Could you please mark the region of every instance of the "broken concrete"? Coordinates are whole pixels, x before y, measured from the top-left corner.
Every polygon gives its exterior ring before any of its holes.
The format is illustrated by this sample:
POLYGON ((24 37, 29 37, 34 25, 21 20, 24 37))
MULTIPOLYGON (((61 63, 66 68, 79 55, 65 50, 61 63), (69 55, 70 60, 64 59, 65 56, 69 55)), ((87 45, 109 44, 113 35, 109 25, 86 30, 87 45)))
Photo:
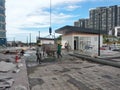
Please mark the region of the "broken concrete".
POLYGON ((21 59, 19 59, 18 63, 15 63, 15 61, 16 53, 15 55, 13 54, 4 54, 0 53, 0 90, 29 90, 29 86, 27 74, 26 69, 25 61, 21 59), (21 84, 21 88, 20 86, 21 84))
POLYGON ((0 72, 7 72, 14 69, 16 66, 16 65, 10 62, 6 62, 2 61, 0 63, 0 72))
POLYGON ((14 81, 14 79, 12 77, 8 76, 0 76, 0 90, 4 90, 5 88, 9 88, 13 85, 14 81))
POLYGON ((0 54, 0 61, 13 62, 15 61, 15 56, 13 55, 14 56, 9 55, 5 55, 1 53, 0 54))
POLYGON ((15 87, 15 90, 27 90, 27 88, 25 86, 19 85, 15 87))

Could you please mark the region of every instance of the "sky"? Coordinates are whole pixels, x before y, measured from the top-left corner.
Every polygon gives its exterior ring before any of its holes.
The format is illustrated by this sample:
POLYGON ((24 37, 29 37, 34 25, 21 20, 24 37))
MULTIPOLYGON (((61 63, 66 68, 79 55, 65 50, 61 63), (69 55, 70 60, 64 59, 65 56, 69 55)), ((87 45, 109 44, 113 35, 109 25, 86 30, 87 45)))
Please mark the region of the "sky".
POLYGON ((120 0, 10 0, 6 0, 5 6, 6 8, 6 30, 7 40, 10 41, 14 41, 12 40, 25 42, 29 41, 30 43, 30 35, 31 37, 31 42, 36 42, 36 37, 38 37, 40 31, 40 36, 43 37, 49 37, 49 27, 51 26, 52 29, 52 34, 56 36, 56 37, 60 35, 58 34, 57 33, 56 35, 55 30, 66 25, 70 25, 73 26, 75 21, 76 21, 82 18, 89 18, 89 10, 93 8, 107 6, 105 7, 116 5, 120 5, 120 0), (51 1, 51 20, 50 19, 50 1, 51 1), (51 25, 50 26, 50 21, 51 23, 51 25))

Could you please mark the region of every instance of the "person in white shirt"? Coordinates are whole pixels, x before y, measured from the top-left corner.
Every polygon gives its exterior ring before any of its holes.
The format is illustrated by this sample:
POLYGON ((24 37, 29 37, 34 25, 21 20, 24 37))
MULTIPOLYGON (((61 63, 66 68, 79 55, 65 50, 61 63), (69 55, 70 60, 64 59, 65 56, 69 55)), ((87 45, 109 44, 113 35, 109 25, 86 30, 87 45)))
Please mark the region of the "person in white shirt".
POLYGON ((43 44, 39 43, 36 49, 37 62, 40 64, 41 64, 42 58, 43 48, 42 50, 42 45, 43 44))

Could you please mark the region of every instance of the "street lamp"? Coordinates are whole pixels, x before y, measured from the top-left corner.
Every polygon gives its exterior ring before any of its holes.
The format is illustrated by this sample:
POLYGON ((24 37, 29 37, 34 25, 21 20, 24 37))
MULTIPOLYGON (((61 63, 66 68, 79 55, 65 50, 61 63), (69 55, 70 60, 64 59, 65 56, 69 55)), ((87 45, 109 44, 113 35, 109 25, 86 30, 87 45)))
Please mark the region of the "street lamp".
POLYGON ((99 18, 99 29, 98 32, 99 30, 98 35, 98 56, 100 56, 100 13, 98 14, 99 18))
POLYGON ((101 32, 100 28, 101 30, 102 20, 102 15, 101 17, 102 13, 103 13, 105 12, 101 10, 98 12, 99 24, 98 22, 99 26, 98 29, 99 27, 98 32, 98 56, 100 56, 100 39, 101 32))

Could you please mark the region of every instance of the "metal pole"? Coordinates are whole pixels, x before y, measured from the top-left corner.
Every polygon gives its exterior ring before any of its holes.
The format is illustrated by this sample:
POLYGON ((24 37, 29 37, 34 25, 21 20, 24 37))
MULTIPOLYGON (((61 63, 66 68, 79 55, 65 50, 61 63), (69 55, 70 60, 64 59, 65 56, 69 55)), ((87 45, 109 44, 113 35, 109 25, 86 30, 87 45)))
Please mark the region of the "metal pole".
POLYGON ((55 32, 54 34, 54 45, 55 43, 55 32))
POLYGON ((99 14, 99 26, 98 39, 98 56, 100 56, 100 12, 99 14))
POLYGON ((28 45, 28 35, 27 37, 27 47, 28 45))
POLYGON ((15 36, 13 39, 13 45, 15 48, 15 36))
POLYGON ((40 34, 40 30, 39 32, 39 36, 37 40, 40 44, 41 41, 40 34))
POLYGON ((40 30, 39 32, 39 39, 40 37, 40 30))
POLYGON ((50 22, 49 33, 51 36, 52 32, 51 21, 51 0, 50 1, 50 22))
POLYGON ((51 26, 51 0, 50 1, 50 28, 51 26))
POLYGON ((29 44, 31 48, 31 33, 29 34, 30 38, 30 43, 29 44))

